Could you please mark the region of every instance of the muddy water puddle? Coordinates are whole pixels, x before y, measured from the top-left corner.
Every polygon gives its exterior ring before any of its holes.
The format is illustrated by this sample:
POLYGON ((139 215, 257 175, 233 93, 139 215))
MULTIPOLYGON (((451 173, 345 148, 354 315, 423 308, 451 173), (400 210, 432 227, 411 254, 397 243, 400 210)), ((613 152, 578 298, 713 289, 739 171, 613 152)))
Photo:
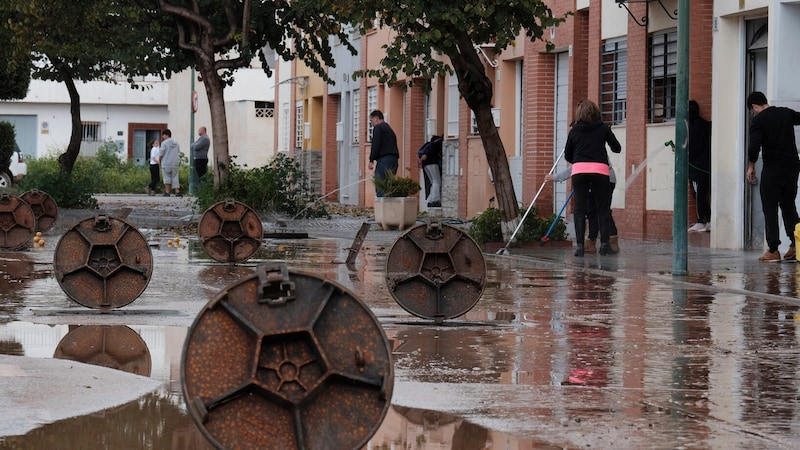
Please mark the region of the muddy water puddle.
MULTIPOLYGON (((392 408, 367 448, 612 448, 792 448, 800 439, 798 323, 800 315, 789 305, 736 293, 670 285, 642 279, 606 276, 601 273, 489 258, 485 289, 478 304, 464 315, 439 325, 408 315, 390 296, 383 279, 387 245, 366 242, 353 271, 344 265, 349 239, 305 239, 301 240, 268 240, 254 258, 241 265, 222 265, 210 260, 193 240, 153 248, 156 266, 151 284, 131 308, 174 311, 169 317, 115 316, 35 315, 34 310, 74 308, 53 279, 45 255, 33 253, 15 259, 23 265, 0 280, 0 353, 41 358, 93 358, 161 381, 158 392, 114 409, 45 425, 23 436, 5 437, 0 446, 13 448, 85 448, 97 447, 97 435, 112 448, 204 448, 206 443, 186 413, 180 387, 180 355, 187 330, 200 307, 223 288, 254 272, 252 267, 264 261, 286 261, 289 267, 335 281, 371 307, 383 326, 392 348, 396 381, 392 408), (128 339, 120 351, 107 346, 102 354, 74 351, 78 339, 117 339, 128 339), (146 355, 131 332, 145 344, 146 355)), ((796 289, 792 276, 779 274, 772 278, 745 277, 730 283, 775 284, 780 293, 796 289)))

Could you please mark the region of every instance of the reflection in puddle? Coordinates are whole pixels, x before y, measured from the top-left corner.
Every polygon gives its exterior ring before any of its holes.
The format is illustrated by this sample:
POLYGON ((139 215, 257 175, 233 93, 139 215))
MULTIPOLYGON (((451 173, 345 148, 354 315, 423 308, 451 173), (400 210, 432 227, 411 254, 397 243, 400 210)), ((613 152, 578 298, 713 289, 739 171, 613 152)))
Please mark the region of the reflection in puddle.
POLYGON ((59 343, 54 353, 53 358, 69 360, 106 367, 143 376, 150 376, 151 370, 151 359, 148 347, 139 335, 129 327, 123 325, 107 326, 86 325, 76 327, 69 332, 59 343))

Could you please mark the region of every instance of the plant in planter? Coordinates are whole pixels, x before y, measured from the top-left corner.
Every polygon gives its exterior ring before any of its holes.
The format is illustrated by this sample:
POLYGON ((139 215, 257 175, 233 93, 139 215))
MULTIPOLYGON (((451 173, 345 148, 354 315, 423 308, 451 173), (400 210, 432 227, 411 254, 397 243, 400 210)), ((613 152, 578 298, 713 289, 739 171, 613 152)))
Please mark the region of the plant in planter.
POLYGON ((417 181, 411 178, 397 176, 389 172, 384 179, 373 179, 376 188, 383 192, 384 197, 377 197, 375 203, 375 215, 376 221, 384 229, 396 228, 402 230, 416 223, 418 208, 418 201, 416 197, 410 197, 420 191, 421 187, 417 181))

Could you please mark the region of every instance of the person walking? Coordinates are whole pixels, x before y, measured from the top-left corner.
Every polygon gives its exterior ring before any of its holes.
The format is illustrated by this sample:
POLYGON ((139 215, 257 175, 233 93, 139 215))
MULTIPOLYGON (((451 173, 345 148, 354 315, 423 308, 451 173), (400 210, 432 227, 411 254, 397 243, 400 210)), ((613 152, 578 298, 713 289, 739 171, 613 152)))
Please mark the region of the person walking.
MULTIPOLYGON (((375 110, 370 113, 370 122, 373 127, 373 132, 369 162, 369 170, 374 169, 374 179, 383 180, 388 172, 396 174, 398 168, 399 154, 396 135, 388 123, 385 122, 383 113, 379 110, 375 110)), ((376 188, 376 197, 383 197, 383 192, 376 188)))
POLYGON ((711 230, 710 218, 711 212, 710 202, 711 194, 711 123, 700 116, 699 104, 694 100, 690 100, 688 110, 689 119, 688 124, 688 176, 692 193, 696 203, 696 223, 689 228, 688 232, 707 232, 711 230))
POLYGON ((207 173, 208 163, 208 153, 211 142, 205 126, 201 126, 198 130, 199 138, 193 143, 194 163, 195 171, 198 182, 207 173))
POLYGON ((164 197, 170 197, 173 188, 176 196, 181 197, 179 179, 179 158, 180 150, 179 145, 172 137, 171 130, 165 129, 162 133, 162 141, 160 149, 159 157, 162 168, 162 173, 165 190, 164 197))
POLYGON ((428 207, 441 207, 441 197, 442 149, 443 137, 439 136, 433 136, 418 152, 418 164, 423 170, 426 192, 426 201, 428 207))
POLYGON ((160 168, 159 163, 160 141, 157 139, 152 142, 151 146, 149 162, 150 178, 150 182, 146 189, 147 193, 151 196, 155 195, 157 185, 160 181, 160 168))
POLYGON ((575 114, 575 121, 568 135, 564 154, 566 159, 572 166, 572 185, 574 190, 573 207, 573 214, 577 246, 574 255, 583 258, 585 249, 585 220, 587 199, 591 191, 594 197, 600 232, 601 245, 598 251, 602 256, 618 253, 609 245, 610 229, 610 171, 606 145, 615 153, 621 153, 621 146, 610 127, 601 121, 601 113, 597 105, 588 99, 578 103, 575 114))
POLYGON ((756 184, 755 164, 761 154, 763 164, 760 179, 760 194, 765 224, 765 236, 768 250, 758 259, 763 262, 777 262, 782 260, 778 249, 780 242, 778 224, 778 208, 780 208, 786 232, 790 241, 790 246, 783 260, 794 260, 796 256, 794 234, 794 229, 799 220, 795 203, 800 166, 793 127, 800 124, 800 113, 790 108, 770 106, 763 92, 755 91, 747 96, 747 106, 753 115, 750 125, 746 179, 751 184, 756 184))

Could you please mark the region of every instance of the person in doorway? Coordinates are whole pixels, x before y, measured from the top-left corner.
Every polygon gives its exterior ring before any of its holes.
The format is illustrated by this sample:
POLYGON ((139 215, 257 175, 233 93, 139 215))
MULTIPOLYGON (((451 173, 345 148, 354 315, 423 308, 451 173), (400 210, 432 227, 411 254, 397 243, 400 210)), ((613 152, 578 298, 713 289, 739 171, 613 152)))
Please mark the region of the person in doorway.
POLYGON ((418 165, 422 168, 425 182, 426 196, 427 207, 441 207, 441 199, 442 149, 443 137, 439 136, 433 136, 418 152, 418 165))
POLYGON ((149 162, 150 178, 150 183, 146 188, 147 194, 151 196, 155 195, 157 185, 160 181, 160 168, 159 163, 160 145, 160 141, 157 139, 152 142, 151 146, 149 162))
POLYGON ((763 164, 760 179, 760 194, 765 224, 765 236, 768 247, 767 251, 758 260, 765 262, 774 262, 781 261, 781 256, 778 250, 780 243, 778 224, 778 208, 780 208, 786 232, 790 241, 790 246, 783 259, 794 260, 796 256, 794 234, 794 229, 799 220, 795 203, 800 166, 793 127, 800 124, 800 113, 790 108, 770 106, 763 92, 755 91, 748 95, 746 102, 748 108, 753 114, 750 125, 746 179, 751 185, 756 183, 755 165, 760 152, 763 164))
POLYGON ((208 161, 208 153, 211 141, 207 134, 207 130, 205 126, 201 126, 198 130, 199 137, 193 145, 194 161, 194 166, 198 182, 207 172, 208 161))
POLYGON ((696 206, 696 223, 689 228, 688 232, 707 232, 711 230, 710 218, 711 212, 710 202, 711 198, 711 178, 710 174, 711 166, 711 123, 700 116, 699 104, 694 100, 690 100, 688 110, 688 177, 696 206))
POLYGON ((588 193, 593 192, 600 231, 601 246, 598 251, 601 255, 617 254, 609 244, 610 230, 610 170, 606 147, 606 143, 614 153, 621 153, 621 146, 610 127, 601 121, 601 113, 597 105, 588 99, 579 103, 576 109, 574 124, 568 135, 564 153, 566 161, 572 164, 571 180, 574 191, 573 213, 577 247, 574 255, 578 257, 584 256, 585 218, 588 193))
POLYGON ((172 137, 171 130, 165 129, 162 133, 162 141, 160 149, 159 157, 162 168, 162 173, 165 190, 164 196, 169 197, 173 189, 176 196, 181 197, 179 178, 179 158, 180 150, 179 145, 172 137))
MULTIPOLYGON (((373 132, 369 162, 369 170, 375 169, 373 178, 381 180, 385 178, 388 171, 395 175, 398 169, 399 153, 396 135, 388 123, 385 122, 383 113, 379 110, 375 110, 370 113, 370 122, 373 127, 373 132)), ((376 197, 383 197, 383 192, 376 188, 376 197)))

